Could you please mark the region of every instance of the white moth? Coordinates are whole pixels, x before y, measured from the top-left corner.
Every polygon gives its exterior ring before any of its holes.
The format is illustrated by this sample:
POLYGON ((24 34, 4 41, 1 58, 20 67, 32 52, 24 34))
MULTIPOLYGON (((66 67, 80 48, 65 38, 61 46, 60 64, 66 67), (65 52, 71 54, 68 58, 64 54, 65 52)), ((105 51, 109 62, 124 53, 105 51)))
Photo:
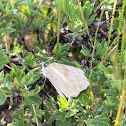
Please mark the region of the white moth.
POLYGON ((46 68, 43 64, 42 68, 42 72, 44 76, 48 78, 57 91, 60 96, 63 97, 64 95, 68 98, 70 97, 74 97, 78 96, 80 92, 87 88, 90 84, 85 76, 83 71, 78 68, 71 66, 66 65, 58 63, 51 63, 53 64, 49 64, 46 68))

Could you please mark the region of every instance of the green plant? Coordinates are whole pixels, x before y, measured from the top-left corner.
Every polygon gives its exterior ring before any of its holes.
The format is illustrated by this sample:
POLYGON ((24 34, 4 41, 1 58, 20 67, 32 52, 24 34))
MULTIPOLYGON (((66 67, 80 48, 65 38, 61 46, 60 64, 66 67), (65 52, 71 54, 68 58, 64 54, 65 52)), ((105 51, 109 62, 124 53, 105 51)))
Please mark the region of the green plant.
MULTIPOLYGON (((3 51, 1 51, 0 59, 4 59, 0 61, 0 62, 3 66, 2 65, 1 69, 3 68, 5 64, 9 63, 11 65, 11 69, 10 73, 9 73, 5 75, 3 71, 0 72, 0 81, 2 88, 1 86, 0 93, 1 94, 0 101, 0 105, 3 105, 7 98, 10 98, 10 105, 13 105, 13 98, 17 96, 12 95, 15 94, 17 92, 18 95, 19 93, 22 98, 22 111, 17 117, 16 115, 14 116, 13 117, 15 121, 13 124, 17 125, 19 123, 20 125, 24 125, 25 123, 24 124, 25 120, 27 122, 24 117, 24 114, 28 111, 24 111, 24 107, 28 107, 30 104, 30 111, 33 111, 32 107, 33 108, 34 108, 33 106, 37 107, 36 108, 34 112, 33 117, 37 118, 40 117, 41 114, 39 114, 40 110, 37 106, 40 105, 41 101, 41 99, 38 95, 39 92, 43 89, 44 85, 40 86, 38 86, 36 85, 35 89, 31 90, 31 87, 29 87, 27 88, 28 85, 31 84, 37 80, 41 77, 41 74, 35 71, 39 68, 37 68, 30 70, 27 74, 23 71, 26 69, 26 63, 29 61, 31 61, 31 57, 28 53, 28 55, 24 61, 24 66, 23 64, 22 68, 17 67, 15 64, 10 63, 9 58, 7 61, 6 58, 1 58, 3 57, 7 57, 6 55, 2 55, 3 53, 3 51), (25 105, 24 103, 25 100, 25 105)), ((35 58, 34 61, 35 63, 35 58)))
MULTIPOLYGON (((72 125, 83 126, 81 125, 92 126, 115 126, 119 125, 126 126, 125 113, 126 104, 125 106, 126 84, 125 86, 126 78, 126 53, 125 46, 126 36, 125 38, 126 30, 126 23, 124 14, 125 6, 125 0, 123 0, 122 7, 118 6, 115 16, 115 9, 117 1, 107 0, 100 2, 102 6, 101 9, 101 13, 100 17, 95 14, 98 4, 94 8, 93 2, 85 1, 80 4, 79 0, 61 0, 45 1, 39 11, 35 10, 38 1, 34 2, 31 0, 28 1, 24 0, 12 0, 8 2, 7 0, 1 0, 0 5, 0 51, 0 107, 8 102, 12 108, 15 103, 15 98, 20 106, 14 110, 15 112, 11 117, 15 120, 9 124, 15 126, 25 126, 35 125, 40 126, 43 122, 46 125, 51 125, 56 124, 57 126, 72 125), (79 96, 75 98, 62 98, 58 95, 54 98, 47 93, 48 99, 41 90, 44 88, 44 85, 39 86, 38 81, 41 82, 41 77, 42 75, 40 71, 42 61, 47 63, 56 62, 75 66, 83 70, 83 68, 77 60, 76 62, 74 58, 72 62, 67 59, 70 43, 67 43, 62 45, 59 40, 61 21, 65 14, 67 17, 66 21, 69 29, 72 33, 68 33, 67 35, 81 42, 83 40, 83 36, 88 34, 88 26, 98 20, 98 25, 95 34, 94 42, 91 38, 91 47, 83 46, 79 54, 80 60, 88 61, 88 65, 90 68, 85 69, 85 74, 89 79, 91 86, 85 91, 81 92, 79 96), (36 47, 35 54, 25 51, 20 41, 16 42, 15 38, 19 40, 24 33, 23 37, 25 37, 26 33, 35 33, 36 30, 40 31, 43 30, 47 37, 43 36, 42 32, 36 33, 40 39, 47 40, 51 39, 51 30, 52 26, 58 24, 57 41, 51 54, 45 53, 41 50, 45 45, 45 40, 42 45, 36 47), (106 40, 98 41, 97 36, 101 20, 104 20, 105 15, 103 10, 108 10, 111 15, 112 11, 112 16, 108 39, 108 43, 106 40), (12 38, 13 47, 11 47, 9 51, 4 49, 9 37, 12 38), (59 7, 58 14, 58 22, 57 24, 56 17, 52 11, 57 6, 59 7), (22 60, 16 64, 12 63, 11 58, 22 58, 22 60), (111 46, 110 43, 111 31, 115 31, 114 35, 118 34, 114 40, 111 40, 111 46), (27 28, 27 21, 32 20, 31 24, 27 28), (118 8, 121 10, 121 15, 119 15, 118 8), (114 7, 113 12, 109 7, 114 7), (46 5, 46 2, 50 2, 50 5, 46 5), (118 38, 122 35, 122 40, 118 38), (35 14, 34 18, 31 16, 35 14), (117 32, 117 25, 119 25, 117 32), (120 41, 121 46, 118 45, 120 41)), ((7 116, 5 115, 1 118, 1 122, 7 116)), ((7 115, 9 110, 8 108, 7 115)))

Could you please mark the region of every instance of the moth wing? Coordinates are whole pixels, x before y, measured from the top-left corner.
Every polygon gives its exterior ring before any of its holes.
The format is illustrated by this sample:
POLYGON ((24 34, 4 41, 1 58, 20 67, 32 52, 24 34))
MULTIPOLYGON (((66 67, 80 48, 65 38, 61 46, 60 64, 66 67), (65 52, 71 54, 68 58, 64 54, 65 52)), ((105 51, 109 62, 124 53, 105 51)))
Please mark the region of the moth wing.
POLYGON ((63 94, 67 97, 71 97, 69 96, 75 97, 83 90, 85 89, 90 85, 87 79, 84 75, 84 72, 81 70, 75 67, 70 66, 57 63, 54 63, 50 64, 46 67, 44 68, 44 72, 43 72, 45 75, 51 82, 56 89, 60 96, 63 96, 63 94))
POLYGON ((55 67, 50 68, 52 65, 49 67, 49 64, 47 69, 47 67, 44 67, 44 64, 42 64, 42 72, 44 76, 48 78, 57 91, 60 96, 63 97, 64 96, 62 92, 59 87, 60 86, 57 86, 58 81, 57 80, 54 75, 55 71, 55 69, 52 69, 55 67))

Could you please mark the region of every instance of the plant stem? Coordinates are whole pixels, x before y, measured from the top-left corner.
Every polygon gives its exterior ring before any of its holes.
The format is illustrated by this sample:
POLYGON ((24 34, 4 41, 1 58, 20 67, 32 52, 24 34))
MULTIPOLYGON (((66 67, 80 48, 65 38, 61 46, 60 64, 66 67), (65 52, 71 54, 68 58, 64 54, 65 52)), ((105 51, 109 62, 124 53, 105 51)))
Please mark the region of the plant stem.
POLYGON ((59 0, 58 8, 59 6, 58 11, 58 22, 57 35, 57 50, 56 59, 58 62, 59 54, 59 45, 60 47, 59 43, 59 39, 60 29, 60 22, 61 8, 61 0, 59 0))
POLYGON ((100 22, 104 11, 104 9, 102 9, 102 10, 98 24, 95 34, 95 37, 93 49, 91 59, 91 65, 90 70, 89 81, 91 79, 92 73, 92 67, 94 54, 96 44, 97 40, 97 35, 99 27, 100 22))
POLYGON ((23 89, 21 85, 21 92, 22 104, 22 114, 23 126, 24 126, 24 102, 23 93, 23 89))
MULTIPOLYGON (((125 36, 126 35, 126 20, 125 19, 124 28, 123 28, 123 36, 122 36, 122 42, 121 42, 121 60, 120 60, 120 70, 122 69, 122 65, 123 65, 123 59, 124 59, 124 44, 126 43, 126 36, 125 36)), ((126 19, 126 18, 125 18, 126 19)))
POLYGON ((109 33, 108 41, 107 45, 109 46, 110 42, 110 40, 112 28, 114 17, 116 7, 117 1, 118 0, 114 0, 114 6, 112 16, 110 28, 109 33))
MULTIPOLYGON (((123 15, 125 10, 125 6, 126 0, 123 0, 123 3, 121 12, 119 20, 119 24, 118 31, 118 36, 119 36, 119 35, 121 31, 119 30, 121 30, 121 26, 123 18, 123 15)), ((119 38, 117 39, 117 46, 118 44, 117 49, 118 50, 119 43, 119 39, 121 37, 117 37, 119 38)))
POLYGON ((119 119, 122 107, 123 103, 125 99, 126 91, 126 87, 123 91, 123 92, 120 103, 119 108, 117 113, 116 120, 114 126, 117 126, 118 124, 119 119))
POLYGON ((93 46, 92 41, 92 40, 88 30, 88 26, 85 20, 82 9, 81 4, 80 5, 79 0, 76 0, 78 5, 81 16, 83 24, 84 24, 85 28, 90 40, 90 41, 93 46))

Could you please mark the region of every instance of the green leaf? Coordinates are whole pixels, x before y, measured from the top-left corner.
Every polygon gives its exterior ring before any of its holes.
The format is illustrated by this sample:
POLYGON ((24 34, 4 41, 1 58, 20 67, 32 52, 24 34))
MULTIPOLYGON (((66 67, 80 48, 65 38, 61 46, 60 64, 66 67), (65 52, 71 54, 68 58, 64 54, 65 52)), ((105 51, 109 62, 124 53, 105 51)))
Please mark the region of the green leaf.
POLYGON ((62 99, 62 97, 58 95, 58 100, 59 102, 58 103, 61 108, 68 106, 67 105, 67 100, 64 96, 62 99))
POLYGON ((28 100, 31 100, 29 101, 33 104, 41 104, 41 97, 40 97, 36 95, 34 96, 30 96, 29 95, 28 100))
POLYGON ((0 50, 0 70, 3 69, 4 65, 8 63, 10 59, 10 57, 8 57, 8 56, 4 54, 4 50, 0 50))
POLYGON ((75 61, 74 60, 74 64, 80 69, 83 70, 83 68, 80 64, 79 62, 75 61))
POLYGON ((115 106, 116 105, 117 106, 119 102, 119 99, 116 97, 110 96, 106 96, 105 104, 109 106, 115 106))
POLYGON ((79 32, 82 26, 83 25, 78 25, 74 30, 74 32, 79 32))
POLYGON ((33 72, 30 71, 30 73, 29 71, 25 77, 25 85, 31 84, 33 81, 33 72))
POLYGON ((58 61, 58 63, 62 63, 66 65, 75 66, 73 63, 68 60, 64 58, 61 58, 61 61, 58 61))
POLYGON ((39 79, 42 75, 40 72, 39 74, 37 74, 33 75, 33 81, 30 83, 33 83, 39 79))
POLYGON ((63 57, 68 56, 69 53, 65 51, 64 52, 60 52, 59 57, 63 57))
POLYGON ((53 106, 49 101, 45 100, 45 104, 46 103, 48 107, 53 108, 53 106))
POLYGON ((115 80, 111 80, 110 83, 111 86, 119 90, 120 88, 121 90, 121 85, 120 87, 121 83, 121 80, 119 80, 113 79, 115 80))
MULTIPOLYGON (((68 28, 72 31, 74 31, 74 25, 73 27, 74 23, 73 21, 71 24, 71 21, 68 25, 68 28)), ((73 32, 73 34, 74 34, 74 33, 73 32)))
POLYGON ((85 6, 83 10, 83 12, 85 19, 87 19, 89 15, 88 14, 88 7, 85 6))
POLYGON ((118 96, 119 95, 117 91, 118 90, 112 90, 106 89, 102 89, 103 92, 107 95, 118 96))
POLYGON ((73 96, 72 98, 71 96, 68 100, 67 105, 68 106, 72 107, 73 96))
POLYGON ((83 126, 84 122, 83 121, 79 123, 78 122, 77 126, 83 126))
POLYGON ((84 5, 84 8, 87 7, 91 6, 90 5, 90 1, 86 1, 84 5))
POLYGON ((23 118, 20 111, 18 110, 17 109, 18 113, 19 114, 16 114, 12 115, 12 116, 14 120, 13 125, 16 126, 23 126, 23 118))
POLYGON ((11 65, 12 69, 16 75, 18 72, 18 70, 16 65, 12 63, 11 65))
POLYGON ((63 114, 59 111, 57 111, 52 115, 51 116, 47 122, 47 124, 49 124, 53 122, 54 120, 58 120, 61 119, 62 115, 63 114))
POLYGON ((102 47, 100 43, 99 44, 98 42, 97 47, 99 54, 100 56, 102 53, 102 47))
POLYGON ((0 62, 2 62, 8 59, 7 58, 4 54, 3 56, 0 57, 0 62))
POLYGON ((126 121, 124 120, 123 122, 123 119, 120 125, 122 126, 126 126, 126 121))
POLYGON ((51 96, 50 98, 53 104, 57 104, 56 103, 55 99, 51 96))
POLYGON ((70 43, 66 43, 68 44, 64 44, 61 48, 61 52, 64 51, 68 50, 67 51, 69 50, 70 43))
POLYGON ((0 91, 0 105, 3 105, 6 100, 7 95, 6 94, 1 88, 0 91))
POLYGON ((103 121, 95 121, 97 120, 89 122, 88 121, 87 126, 112 126, 108 123, 103 121), (92 124, 94 125, 89 125, 92 124))
POLYGON ((28 56, 26 56, 24 62, 23 63, 24 67, 25 65, 28 66, 26 65, 31 65, 32 68, 33 64, 36 60, 36 59, 32 53, 28 53, 28 56))
POLYGON ((14 77, 14 84, 12 84, 18 88, 20 87, 18 86, 22 86, 21 85, 18 79, 16 78, 18 77, 14 77))
POLYGON ((74 99, 72 103, 72 108, 75 109, 76 109, 77 105, 77 101, 74 99))
POLYGON ((90 18, 86 20, 86 22, 88 26, 92 24, 93 23, 96 16, 96 14, 90 17, 90 18))
POLYGON ((40 60, 41 61, 45 62, 50 58, 47 57, 36 55, 36 58, 40 60))
POLYGON ((11 33, 16 31, 16 29, 12 28, 4 27, 6 28, 1 28, 0 31, 1 35, 3 32, 4 34, 7 33, 11 33))
POLYGON ((0 74, 0 78, 4 78, 4 71, 1 71, 0 74))
POLYGON ((105 41, 102 52, 103 54, 103 55, 108 51, 108 47, 106 41, 105 41))
POLYGON ((110 4, 114 3, 114 0, 105 0, 106 3, 110 4))
POLYGON ((0 8, 3 12, 4 10, 4 3, 3 5, 1 1, 0 4, 0 8))
POLYGON ((66 0, 62 0, 62 7, 64 14, 66 11, 66 0))
POLYGON ((88 17, 87 17, 88 19, 91 14, 94 8, 94 5, 92 3, 88 8, 88 17))
POLYGON ((59 48, 57 44, 58 43, 56 43, 53 50, 54 54, 58 54, 56 53, 60 54, 61 50, 61 46, 59 42, 59 48))
POLYGON ((6 66, 4 65, 8 63, 8 60, 7 59, 1 62, 0 63, 0 70, 4 68, 2 67, 6 66))
MULTIPOLYGON (((41 91, 41 87, 37 85, 36 85, 35 89, 30 91, 29 90, 28 96, 32 96, 36 95, 41 91)), ((43 84, 43 86, 44 86, 44 85, 43 84)))
POLYGON ((109 121, 108 118, 101 115, 97 115, 93 120, 94 122, 95 120, 101 122, 99 121, 104 121, 105 122, 109 121))
POLYGON ((36 47, 37 51, 41 53, 39 54, 41 54, 45 57, 47 57, 47 55, 43 53, 41 49, 38 47, 36 47))
POLYGON ((87 95, 83 93, 81 95, 80 93, 78 100, 81 104, 86 105, 88 103, 89 99, 87 95))
POLYGON ((81 52, 80 50, 81 54, 83 54, 85 56, 90 57, 91 57, 91 56, 87 50, 82 47, 81 52))
POLYGON ((97 68, 107 74, 109 74, 109 73, 104 65, 99 65, 97 68))
POLYGON ((45 111, 40 109, 35 111, 37 112, 36 113, 37 117, 43 117, 41 116, 45 115, 45 111))
POLYGON ((74 116, 74 112, 73 111, 69 111, 69 113, 68 111, 65 117, 67 118, 71 118, 70 117, 74 116))

